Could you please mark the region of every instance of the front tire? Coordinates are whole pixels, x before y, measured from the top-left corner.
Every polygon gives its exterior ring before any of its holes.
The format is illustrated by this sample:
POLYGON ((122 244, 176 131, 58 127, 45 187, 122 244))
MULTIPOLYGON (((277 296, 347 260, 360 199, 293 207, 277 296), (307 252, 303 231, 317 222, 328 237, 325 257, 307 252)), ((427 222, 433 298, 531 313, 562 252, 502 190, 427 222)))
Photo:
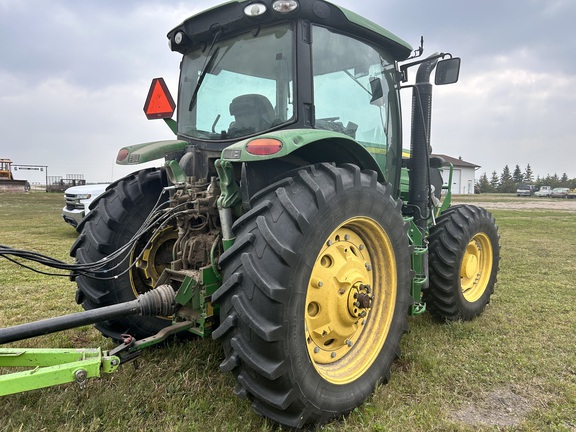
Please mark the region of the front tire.
MULTIPOLYGON (((126 244, 141 227, 157 202, 167 181, 164 171, 160 169, 146 169, 129 175, 110 186, 105 193, 92 204, 94 207, 78 227, 79 235, 71 250, 71 254, 79 264, 91 263, 102 259, 126 244)), ((171 251, 178 233, 172 227, 168 227, 154 236, 154 238, 144 237, 136 243, 127 259, 115 259, 105 266, 110 270, 107 275, 108 279, 97 279, 81 276, 76 277, 77 286, 76 301, 87 310, 134 300, 137 296, 153 288, 163 269, 170 264, 172 256, 171 251), (129 265, 142 252, 141 257, 135 267, 125 272, 129 265), (118 276, 110 280, 110 276, 118 276), (115 268, 121 262, 120 266, 115 268)), ((153 335, 172 322, 166 318, 133 315, 96 324, 96 328, 104 335, 115 340, 122 340, 122 334, 129 334, 139 339, 153 335)))
POLYGON ((250 399, 258 413, 289 427, 301 427, 309 423, 322 423, 352 410, 370 396, 377 385, 388 381, 391 363, 399 356, 399 342, 407 327, 410 283, 410 251, 407 234, 400 211, 401 204, 390 197, 390 187, 378 183, 375 172, 361 172, 357 166, 347 165, 337 168, 328 164, 304 168, 263 190, 253 198, 250 211, 233 225, 236 243, 219 259, 224 272, 224 283, 211 299, 220 305, 221 324, 213 336, 222 340, 226 358, 221 365, 222 371, 232 371, 238 382, 237 393, 250 399))
POLYGON ((429 242, 430 288, 425 292, 424 299, 432 314, 448 320, 470 320, 481 314, 490 300, 497 278, 500 251, 498 229, 490 213, 484 209, 471 205, 458 205, 445 210, 437 220, 437 224, 430 229, 429 242))

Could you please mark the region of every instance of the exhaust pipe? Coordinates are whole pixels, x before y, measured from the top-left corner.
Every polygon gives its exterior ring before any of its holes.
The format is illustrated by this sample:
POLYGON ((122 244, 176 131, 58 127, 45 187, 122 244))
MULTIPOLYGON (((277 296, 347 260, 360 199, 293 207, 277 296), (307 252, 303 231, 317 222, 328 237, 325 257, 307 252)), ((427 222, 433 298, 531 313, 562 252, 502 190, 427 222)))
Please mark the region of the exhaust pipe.
POLYGON ((430 190, 429 177, 430 136, 432 105, 432 85, 430 81, 430 76, 438 61, 438 54, 433 54, 428 61, 423 62, 418 68, 415 84, 413 88, 412 105, 411 146, 411 157, 409 165, 409 175, 410 187, 408 204, 414 211, 414 222, 424 233, 429 215, 428 202, 430 190))

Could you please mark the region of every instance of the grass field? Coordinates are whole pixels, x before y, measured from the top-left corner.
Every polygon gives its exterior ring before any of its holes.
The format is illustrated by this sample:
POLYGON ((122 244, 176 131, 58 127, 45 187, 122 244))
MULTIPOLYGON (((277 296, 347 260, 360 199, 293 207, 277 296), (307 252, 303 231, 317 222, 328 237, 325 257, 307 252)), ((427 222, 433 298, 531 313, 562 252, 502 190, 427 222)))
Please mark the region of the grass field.
MULTIPOLYGON (((391 383, 376 389, 372 398, 345 418, 320 427, 319 431, 576 431, 576 305, 574 284, 576 280, 576 212, 564 210, 517 210, 495 209, 493 213, 499 226, 502 247, 499 280, 492 301, 482 316, 471 322, 446 324, 437 322, 428 315, 410 319, 411 330, 402 341, 403 356, 393 367, 391 383)), ((235 383, 232 375, 220 373, 218 366, 223 357, 220 346, 210 340, 176 341, 143 353, 137 369, 130 364, 121 367, 117 373, 89 382, 85 391, 72 384, 5 397, 0 400, 0 431, 111 431, 115 430, 208 431, 267 431, 280 429, 254 414, 248 401, 239 399, 232 393, 235 383)), ((34 193, 30 194, 0 194, 0 244, 37 251, 72 263, 68 251, 76 236, 75 231, 61 220, 60 211, 63 201, 61 194, 34 193)), ((43 276, 21 268, 0 258, 0 327, 82 310, 74 301, 75 285, 66 278, 43 276)), ((11 346, 60 347, 114 347, 90 326, 15 343, 11 346)), ((467 199, 491 203, 514 202, 516 197, 484 196, 467 199)))

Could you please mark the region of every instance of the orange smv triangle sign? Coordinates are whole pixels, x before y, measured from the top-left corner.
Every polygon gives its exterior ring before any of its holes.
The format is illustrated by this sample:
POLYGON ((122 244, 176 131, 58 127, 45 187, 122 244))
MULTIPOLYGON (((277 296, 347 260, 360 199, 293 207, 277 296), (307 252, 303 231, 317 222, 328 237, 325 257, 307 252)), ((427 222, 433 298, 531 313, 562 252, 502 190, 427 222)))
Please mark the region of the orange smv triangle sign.
POLYGON ((144 111, 148 119, 172 118, 175 108, 175 103, 167 87, 163 78, 154 78, 152 81, 144 107, 144 111))

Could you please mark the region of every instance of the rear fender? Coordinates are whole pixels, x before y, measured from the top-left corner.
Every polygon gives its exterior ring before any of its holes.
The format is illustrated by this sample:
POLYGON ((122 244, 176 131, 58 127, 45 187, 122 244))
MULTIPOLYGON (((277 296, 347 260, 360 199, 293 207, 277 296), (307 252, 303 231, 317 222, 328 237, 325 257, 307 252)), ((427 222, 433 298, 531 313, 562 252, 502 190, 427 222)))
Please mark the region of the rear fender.
POLYGON ((368 152, 364 146, 347 135, 338 132, 310 129, 290 129, 268 133, 237 142, 223 150, 221 160, 233 163, 244 163, 248 164, 276 160, 292 160, 291 164, 302 165, 324 162, 333 162, 337 164, 350 163, 357 165, 362 169, 368 169, 377 172, 379 181, 384 181, 384 173, 372 155, 368 152), (248 152, 247 147, 251 142, 263 139, 273 139, 282 143, 280 148, 275 154, 257 155, 248 152))
POLYGON ((116 161, 117 165, 136 165, 162 158, 169 154, 177 152, 183 152, 189 143, 187 141, 177 140, 164 140, 162 141, 158 141, 139 144, 124 147, 119 150, 116 161))

